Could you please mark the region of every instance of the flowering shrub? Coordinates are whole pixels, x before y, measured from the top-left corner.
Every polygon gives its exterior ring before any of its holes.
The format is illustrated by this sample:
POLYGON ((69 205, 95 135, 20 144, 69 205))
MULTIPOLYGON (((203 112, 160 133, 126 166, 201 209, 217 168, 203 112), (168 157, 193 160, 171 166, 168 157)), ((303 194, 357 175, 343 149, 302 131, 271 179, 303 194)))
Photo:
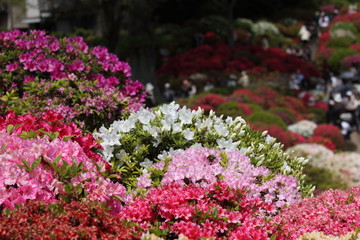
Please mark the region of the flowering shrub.
POLYGON ((61 240, 70 239, 115 239, 130 240, 139 238, 139 234, 129 227, 125 226, 122 220, 115 216, 109 214, 103 206, 95 202, 90 203, 73 201, 69 203, 61 202, 50 204, 39 201, 31 201, 17 210, 9 216, 0 214, 0 239, 57 239, 61 240))
POLYGON ((333 157, 327 160, 329 162, 328 167, 328 169, 330 169, 344 182, 351 187, 355 186, 359 186, 360 180, 360 169, 359 164, 360 154, 355 152, 339 152, 341 153, 336 153, 333 157))
POLYGON ((149 167, 152 163, 160 158, 159 154, 167 153, 171 150, 186 149, 194 145, 228 150, 243 149, 243 153, 249 157, 252 164, 256 166, 263 166, 275 173, 281 173, 287 176, 295 176, 300 183, 300 190, 302 194, 307 195, 311 192, 310 186, 304 186, 302 183, 301 167, 305 164, 304 159, 298 158, 291 158, 281 150, 279 143, 276 143, 264 133, 251 130, 244 120, 240 117, 234 119, 230 117, 225 119, 215 116, 215 112, 210 112, 209 116, 205 116, 201 110, 190 110, 185 107, 181 108, 175 103, 163 105, 153 111, 148 109, 142 109, 135 113, 130 114, 128 118, 114 122, 108 129, 103 127, 94 135, 99 138, 104 149, 102 153, 105 159, 111 163, 114 169, 122 173, 122 181, 126 186, 130 186, 136 183, 136 179, 145 167, 149 167))
POLYGON ((278 126, 274 125, 273 125, 261 130, 267 130, 269 135, 275 138, 276 138, 276 140, 280 142, 284 145, 284 149, 286 149, 297 144, 302 143, 305 141, 305 138, 301 135, 297 133, 289 131, 287 131, 278 126))
POLYGON ((0 90, 1 97, 0 110, 4 114, 8 109, 12 109, 19 113, 31 113, 36 114, 50 109, 61 114, 68 120, 72 119, 81 122, 85 122, 87 127, 92 130, 112 118, 117 118, 126 111, 139 109, 145 99, 142 83, 130 80, 131 73, 130 66, 125 62, 119 61, 116 55, 109 53, 105 47, 95 47, 90 49, 81 37, 65 38, 60 39, 47 35, 42 31, 33 30, 29 33, 13 30, 12 32, 0 32, 0 51, 1 55, 0 76, 3 81, 0 90))
POLYGON ((240 107, 236 101, 230 100, 232 101, 228 101, 220 105, 219 106, 216 110, 216 114, 220 116, 221 115, 225 116, 225 117, 229 116, 235 118, 238 116, 244 116, 243 108, 240 107))
POLYGON ((317 128, 317 124, 311 121, 307 120, 302 120, 294 124, 288 126, 287 129, 291 131, 299 134, 305 137, 310 137, 314 134, 314 130, 317 128))
POLYGON ((322 145, 315 143, 301 143, 303 144, 298 144, 294 146, 287 149, 286 152, 290 153, 294 156, 305 157, 309 160, 308 164, 312 165, 312 166, 320 168, 326 168, 330 170, 334 170, 330 167, 331 164, 329 160, 333 158, 334 154, 331 150, 322 145))
POLYGON ((244 98, 245 101, 248 101, 258 103, 262 102, 261 98, 255 94, 252 90, 243 88, 245 89, 238 89, 233 92, 231 96, 234 97, 240 96, 240 97, 244 98))
POLYGON ((319 136, 324 137, 329 139, 335 144, 336 148, 340 149, 344 146, 345 142, 345 141, 340 129, 336 126, 329 124, 319 124, 314 131, 314 136, 319 136))
POLYGON ((263 167, 256 167, 252 165, 248 157, 237 150, 227 152, 214 149, 202 148, 197 149, 191 148, 179 153, 174 153, 170 155, 170 159, 166 158, 148 168, 146 173, 139 178, 138 187, 147 188, 154 186, 164 185, 176 183, 181 186, 191 184, 204 188, 207 188, 215 183, 220 179, 229 187, 237 189, 245 189, 250 196, 249 198, 259 197, 264 201, 272 204, 280 209, 286 205, 289 205, 301 199, 300 195, 297 189, 297 180, 293 177, 289 177, 279 174, 273 175, 270 170, 263 167))
POLYGON ((254 90, 254 92, 257 96, 261 96, 261 101, 262 99, 261 105, 266 109, 277 106, 276 105, 276 100, 280 98, 280 97, 279 93, 278 93, 269 87, 263 86, 264 87, 259 87, 254 90))
POLYGON ((269 109, 269 112, 273 113, 280 117, 286 124, 287 125, 293 124, 296 120, 295 115, 292 111, 284 107, 276 107, 269 109))
POLYGON ((3 130, 0 133, 0 146, 4 146, 0 151, 0 169, 1 173, 0 182, 0 204, 13 209, 15 204, 25 203, 29 200, 40 200, 46 202, 52 202, 58 199, 59 194, 68 199, 80 199, 86 196, 87 199, 102 201, 108 200, 113 196, 125 197, 125 188, 117 183, 112 183, 109 178, 104 178, 100 171, 104 171, 100 166, 102 162, 95 162, 87 157, 85 153, 76 142, 66 141, 62 141, 58 138, 51 141, 46 137, 39 139, 24 139, 16 135, 10 135, 3 130))
POLYGON ((327 235, 322 232, 314 231, 315 232, 308 233, 308 232, 303 234, 301 237, 301 239, 305 239, 324 240, 331 240, 335 239, 340 240, 345 240, 356 239, 360 237, 358 231, 353 231, 348 233, 344 235, 336 235, 338 236, 331 235, 327 235))
POLYGON ((83 136, 82 130, 77 127, 75 123, 65 124, 63 117, 59 114, 49 110, 39 117, 29 114, 21 115, 17 115, 11 110, 3 117, 0 116, 0 130, 6 130, 10 134, 17 134, 26 138, 33 138, 40 136, 48 135, 52 139, 58 138, 64 141, 73 141, 79 144, 86 155, 90 158, 99 162, 103 161, 100 155, 94 152, 93 150, 100 150, 102 147, 89 133, 83 136))
POLYGON ((307 139, 306 139, 305 143, 315 143, 320 144, 333 151, 337 148, 336 147, 332 142, 331 140, 325 137, 317 136, 313 136, 311 137, 307 139))
POLYGON ((251 29, 254 34, 260 36, 262 36, 268 34, 279 34, 279 30, 278 29, 275 25, 270 22, 264 21, 259 21, 253 24, 251 29))
POLYGON ((329 190, 316 197, 307 198, 302 201, 283 210, 281 214, 273 218, 271 222, 278 225, 278 234, 276 239, 297 239, 305 233, 308 233, 316 231, 321 232, 327 235, 331 235, 335 236, 342 235, 353 232, 360 227, 360 203, 359 201, 360 187, 355 187, 350 189, 342 191, 340 190, 329 190))
POLYGON ((213 108, 217 108, 220 105, 226 102, 227 101, 223 96, 216 94, 209 94, 197 100, 198 104, 203 105, 209 105, 213 107, 213 108))
POLYGON ((143 228, 156 235, 166 239, 173 238, 181 234, 191 239, 209 238, 224 239, 269 239, 272 234, 272 227, 266 224, 265 218, 270 215, 266 214, 274 210, 274 206, 268 203, 263 202, 258 198, 250 198, 243 190, 230 188, 225 184, 220 182, 205 189, 191 184, 187 186, 181 186, 174 184, 167 185, 163 187, 153 189, 144 197, 139 197, 135 198, 133 203, 127 205, 119 215, 122 218, 136 222, 143 228))
POLYGON ((359 66, 360 64, 360 56, 359 54, 355 54, 355 55, 348 56, 346 57, 342 60, 342 64, 346 67, 348 67, 359 66))
POLYGON ((267 123, 271 125, 276 125, 282 128, 282 129, 286 129, 286 125, 284 121, 278 116, 270 112, 261 110, 262 111, 257 111, 252 114, 248 117, 247 118, 248 122, 252 123, 261 122, 267 123))
POLYGON ((241 108, 243 113, 244 113, 245 116, 247 116, 251 115, 253 111, 252 110, 247 104, 241 103, 237 103, 237 106, 241 108))
POLYGON ((299 69, 303 73, 305 77, 320 76, 319 71, 312 65, 304 61, 297 56, 288 54, 279 48, 273 47, 265 49, 259 46, 253 46, 250 48, 239 45, 235 46, 236 51, 229 48, 225 43, 219 42, 211 44, 205 44, 198 47, 179 54, 169 58, 157 71, 157 75, 165 75, 186 76, 194 73, 215 72, 240 72, 246 69, 250 74, 266 71, 278 71, 287 73, 291 73, 299 69), (242 52, 242 56, 238 56, 239 52, 242 52))

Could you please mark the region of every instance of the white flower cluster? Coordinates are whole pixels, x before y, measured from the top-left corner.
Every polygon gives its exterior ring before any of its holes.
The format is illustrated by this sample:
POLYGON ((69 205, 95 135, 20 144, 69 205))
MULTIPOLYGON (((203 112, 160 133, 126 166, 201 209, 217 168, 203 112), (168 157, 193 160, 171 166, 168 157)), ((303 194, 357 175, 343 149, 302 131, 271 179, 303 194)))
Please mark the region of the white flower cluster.
POLYGON ((343 152, 335 153, 323 146, 319 144, 311 143, 299 144, 287 149, 287 152, 296 156, 305 157, 309 159, 309 164, 315 167, 322 168, 326 169, 332 172, 335 177, 339 179, 350 187, 359 186, 360 184, 360 154, 355 152, 343 152))
POLYGON ((221 117, 217 117, 214 112, 210 112, 210 117, 203 119, 203 111, 200 109, 196 111, 185 108, 187 107, 180 108, 180 105, 173 103, 161 105, 158 110, 152 111, 151 110, 142 108, 138 112, 131 114, 128 119, 116 121, 107 130, 105 127, 101 127, 97 133, 94 133, 94 136, 102 141, 101 144, 104 149, 102 153, 104 158, 109 162, 114 156, 114 147, 122 145, 120 141, 123 135, 130 132, 136 128, 139 128, 139 123, 141 125, 141 129, 150 134, 152 138, 152 144, 157 147, 162 141, 163 133, 179 134, 183 136, 186 141, 195 140, 195 133, 204 132, 210 135, 216 135, 217 139, 216 141, 220 149, 232 150, 236 149, 240 142, 235 142, 230 138, 235 136, 230 133, 229 129, 237 130, 241 134, 246 126, 245 121, 240 117, 233 119, 229 117, 224 121, 221 117))
POLYGON ((326 168, 327 164, 329 163, 326 161, 334 156, 334 154, 332 151, 320 144, 314 143, 302 143, 291 147, 286 150, 287 153, 302 157, 306 157, 309 161, 309 164, 315 167, 322 168, 326 168))
POLYGON ((252 25, 252 30, 254 34, 259 36, 264 35, 267 33, 280 34, 280 33, 277 27, 273 24, 269 22, 265 21, 259 21, 252 25))
POLYGON ((316 130, 317 125, 316 123, 308 120, 302 120, 298 122, 288 126, 288 130, 299 134, 307 138, 311 137, 313 135, 315 128, 316 130))
MULTIPOLYGON (((103 158, 119 171, 127 173, 129 177, 136 179, 136 174, 141 172, 147 167, 158 161, 162 160, 176 151, 190 148, 197 148, 202 147, 222 149, 226 151, 240 150, 241 153, 249 157, 252 163, 256 166, 263 166, 269 168, 275 173, 281 173, 287 176, 291 175, 296 177, 300 182, 303 178, 301 171, 302 167, 305 163, 302 158, 292 158, 282 150, 282 145, 270 136, 266 132, 260 133, 253 130, 248 126, 243 118, 239 117, 233 118, 228 116, 225 120, 222 116, 216 116, 212 110, 206 117, 202 109, 196 110, 191 110, 173 103, 161 105, 161 106, 152 110, 142 108, 138 112, 132 113, 125 119, 113 122, 109 128, 102 127, 94 135, 100 142, 104 149, 102 152, 103 158), (134 172, 135 176, 130 176, 134 172)), ((304 190, 307 194, 313 190, 304 190)))

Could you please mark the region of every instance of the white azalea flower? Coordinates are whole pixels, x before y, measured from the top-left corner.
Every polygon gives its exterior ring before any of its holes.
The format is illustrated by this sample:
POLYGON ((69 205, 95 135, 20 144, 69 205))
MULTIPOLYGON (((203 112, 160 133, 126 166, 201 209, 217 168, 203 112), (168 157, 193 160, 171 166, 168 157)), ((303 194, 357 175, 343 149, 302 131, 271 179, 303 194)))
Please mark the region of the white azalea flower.
POLYGON ((221 123, 214 125, 214 128, 217 133, 222 136, 226 137, 229 133, 229 131, 226 125, 221 122, 221 123))
POLYGON ((284 161, 284 163, 282 167, 282 168, 284 172, 284 173, 289 172, 291 171, 291 167, 288 165, 286 161, 284 161))
POLYGON ((178 133, 182 131, 182 124, 180 123, 173 123, 172 127, 173 133, 178 133))
POLYGON ((176 102, 172 102, 169 104, 165 104, 161 106, 159 107, 161 108, 159 108, 162 113, 166 116, 170 116, 174 119, 176 119, 178 116, 178 112, 177 110, 179 109, 179 105, 177 104, 174 103, 176 102))
POLYGON ((155 116, 152 112, 147 109, 141 108, 140 110, 135 113, 135 115, 141 123, 146 125, 150 123, 150 121, 154 119, 155 117, 155 116))
POLYGON ((172 126, 174 122, 173 118, 169 115, 165 115, 165 118, 162 120, 161 121, 162 127, 160 128, 164 131, 170 132, 168 131, 170 131, 172 126))
POLYGON ((265 139, 266 143, 270 144, 271 143, 275 141, 276 139, 275 138, 270 136, 271 135, 267 135, 265 139))
POLYGON ((146 168, 151 167, 153 164, 154 163, 147 158, 144 158, 146 159, 142 162, 140 164, 141 167, 146 168))
POLYGON ((194 139, 194 132, 192 131, 188 128, 183 132, 184 134, 184 136, 186 140, 190 140, 189 141, 194 139))
POLYGON ((203 148, 202 144, 200 143, 196 143, 191 146, 189 147, 195 149, 203 148))
POLYGON ((228 150, 232 151, 230 150, 236 150, 238 145, 239 145, 240 142, 233 142, 232 139, 227 140, 223 138, 219 139, 216 140, 218 141, 216 141, 219 147, 219 148, 228 150))
POLYGON ((129 118, 125 120, 115 121, 112 125, 115 131, 120 132, 126 133, 131 131, 131 130, 135 128, 135 123, 139 120, 134 116, 130 116, 129 118))
POLYGON ((181 109, 177 112, 179 113, 179 117, 180 121, 184 124, 190 124, 192 123, 192 119, 193 115, 191 111, 192 110, 186 109, 185 107, 181 109))
POLYGON ((184 152, 184 150, 182 149, 178 149, 174 150, 172 147, 168 150, 170 151, 165 151, 165 149, 162 153, 158 154, 157 158, 160 160, 164 160, 168 157, 170 157, 175 154, 180 154, 184 152))
POLYGON ((152 137, 157 138, 158 136, 158 132, 160 132, 160 129, 158 127, 154 127, 150 125, 144 125, 143 128, 143 130, 148 132, 152 137))

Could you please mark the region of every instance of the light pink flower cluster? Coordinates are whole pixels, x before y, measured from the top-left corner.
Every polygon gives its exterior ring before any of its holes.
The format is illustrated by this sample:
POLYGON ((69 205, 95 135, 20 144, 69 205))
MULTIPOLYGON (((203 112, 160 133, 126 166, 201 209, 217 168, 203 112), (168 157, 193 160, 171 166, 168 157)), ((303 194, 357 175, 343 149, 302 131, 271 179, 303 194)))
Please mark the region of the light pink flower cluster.
MULTIPOLYGON (((34 114, 38 112, 50 109, 62 114, 69 120, 74 118, 86 121, 86 116, 93 114, 107 119, 109 117, 118 118, 123 111, 138 110, 145 100, 146 94, 141 83, 130 79, 131 69, 128 63, 119 60, 115 54, 109 53, 107 49, 99 46, 90 49, 81 37, 67 37, 60 39, 52 36, 46 35, 44 31, 33 30, 28 33, 17 30, 9 32, 0 32, 0 54, 4 56, 0 65, 0 78, 2 82, 0 89, 1 96, 12 90, 24 101, 30 103, 26 112, 34 114)), ((0 108, 7 110, 10 104, 3 104, 0 108)))
POLYGON ((169 236, 178 236, 182 234, 191 239, 207 238, 226 239, 270 239, 273 228, 265 222, 266 212, 271 212, 276 207, 257 198, 250 197, 245 191, 237 189, 233 189, 223 182, 217 182, 206 189, 192 184, 185 186, 180 186, 177 184, 170 184, 159 188, 155 188, 146 194, 145 198, 139 197, 135 198, 133 203, 126 205, 119 215, 122 218, 136 222, 142 227, 150 231, 157 229, 157 235, 168 239, 169 236), (159 230, 163 232, 160 235, 159 230))
POLYGON ((275 217, 271 222, 274 226, 278 225, 278 235, 279 239, 297 239, 305 233, 316 232, 314 231, 321 232, 327 235, 334 235, 332 236, 344 235, 355 230, 356 228, 360 228, 360 187, 355 187, 344 191, 338 190, 329 190, 316 197, 307 198, 302 201, 287 208, 283 209, 282 213, 275 217))
POLYGON ((58 194, 66 194, 63 188, 64 184, 71 184, 75 187, 80 184, 82 189, 86 191, 88 200, 107 201, 111 196, 116 195, 120 197, 125 197, 125 188, 121 185, 117 183, 113 183, 108 179, 104 179, 98 171, 92 160, 85 154, 83 150, 77 142, 67 141, 63 141, 57 138, 51 141, 46 137, 39 139, 29 139, 25 140, 15 134, 9 135, 4 129, 0 133, 0 163, 0 204, 6 207, 13 208, 15 204, 26 203, 27 200, 41 200, 47 202, 51 202, 58 199, 58 194), (70 165, 82 163, 84 172, 79 175, 70 176, 70 182, 66 182, 60 174, 55 172, 50 166, 48 162, 54 162, 59 155, 60 157, 59 165, 63 165, 65 161, 70 165), (40 164, 32 169, 22 168, 18 165, 25 165, 23 159, 27 162, 29 166, 33 166, 34 162, 41 157, 40 164))
MULTIPOLYGON (((240 189, 247 189, 250 195, 254 197, 260 197, 266 202, 273 203, 279 208, 298 202, 302 198, 297 188, 298 184, 297 180, 293 177, 287 176, 280 174, 273 175, 270 170, 264 167, 256 167, 252 165, 248 157, 242 154, 238 150, 228 152, 205 148, 190 148, 181 153, 175 154, 171 156, 171 160, 165 170, 165 165, 163 161, 156 163, 153 167, 164 170, 164 174, 160 184, 164 186, 168 184, 175 183, 182 185, 192 183, 198 186, 207 187, 215 183, 220 179, 224 181, 229 187, 240 189)), ((138 187, 151 187, 150 172, 139 178, 138 187)))

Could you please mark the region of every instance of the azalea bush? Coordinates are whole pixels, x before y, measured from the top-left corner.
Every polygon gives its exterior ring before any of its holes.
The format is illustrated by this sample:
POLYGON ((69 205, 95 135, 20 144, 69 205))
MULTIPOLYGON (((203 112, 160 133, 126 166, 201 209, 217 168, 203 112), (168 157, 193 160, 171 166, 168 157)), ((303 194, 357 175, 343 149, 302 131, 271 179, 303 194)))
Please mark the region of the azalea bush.
POLYGON ((300 121, 295 123, 288 126, 287 129, 291 131, 299 134, 305 137, 311 137, 314 133, 315 128, 316 130, 317 124, 311 121, 307 120, 302 120, 300 121))
POLYGON ((183 235, 190 239, 210 238, 223 239, 269 239, 269 236, 273 235, 273 228, 267 224, 266 220, 269 215, 274 209, 273 205, 260 200, 259 198, 249 198, 249 196, 244 190, 231 188, 222 182, 219 182, 207 188, 192 185, 180 186, 176 184, 170 184, 163 187, 153 189, 144 196, 135 198, 133 203, 127 205, 119 215, 123 219, 131 220, 137 223, 144 229, 157 236, 163 237, 165 239, 175 239, 178 235, 183 235))
POLYGON ((287 152, 295 156, 301 157, 305 157, 309 160, 308 164, 312 165, 313 167, 322 168, 327 170, 331 172, 333 176, 337 181, 342 183, 350 187, 358 186, 360 179, 358 161, 360 154, 355 152, 339 152, 335 153, 329 149, 321 145, 317 144, 303 143, 305 144, 299 144, 287 149, 287 152))
POLYGON ((99 155, 92 151, 92 147, 99 147, 91 135, 83 137, 81 131, 73 124, 67 125, 60 122, 61 118, 56 114, 49 112, 39 119, 29 114, 21 116, 16 116, 11 112, 1 119, 0 130, 0 169, 1 173, 0 182, 0 207, 13 209, 18 204, 25 204, 30 200, 39 200, 49 203, 62 199, 67 201, 84 199, 95 200, 103 202, 107 200, 116 212, 121 205, 120 200, 126 197, 125 188, 118 183, 114 183, 109 179, 111 172, 108 165, 99 155))
POLYGON ((287 176, 295 176, 299 183, 300 192, 305 196, 311 194, 311 186, 305 186, 302 181, 304 177, 301 170, 306 161, 301 158, 291 158, 283 152, 279 144, 271 137, 267 136, 266 132, 262 133, 251 129, 241 117, 234 118, 228 117, 225 119, 215 116, 215 112, 210 112, 209 116, 205 116, 200 108, 197 112, 172 103, 163 105, 158 108, 153 110, 147 109, 142 109, 135 113, 130 114, 128 118, 116 121, 108 128, 102 127, 95 135, 101 142, 103 148, 102 155, 112 166, 112 168, 121 173, 122 179, 120 181, 128 187, 133 186, 139 176, 145 168, 151 166, 154 162, 158 162, 162 155, 167 154, 171 151, 179 149, 186 149, 192 146, 199 146, 229 150, 242 149, 243 153, 248 156, 252 164, 256 166, 264 166, 274 173, 281 173, 287 176))
POLYGON ((353 236, 355 238, 345 238, 348 239, 355 239, 356 236, 360 227, 360 218, 359 193, 360 187, 355 187, 350 189, 342 191, 340 190, 329 190, 321 194, 320 196, 307 198, 302 201, 283 210, 282 213, 272 219, 272 222, 278 225, 278 237, 286 239, 297 239, 305 233, 320 232, 325 235, 329 235, 333 239, 337 239, 334 237, 348 234, 353 236))
POLYGON ((143 188, 147 189, 155 186, 157 187, 175 183, 181 186, 192 184, 203 188, 207 188, 220 180, 230 187, 236 189, 245 189, 250 198, 259 197, 267 203, 271 203, 276 207, 275 211, 300 200, 301 197, 298 191, 298 181, 293 177, 285 176, 281 174, 275 174, 265 167, 256 167, 252 165, 248 157, 237 150, 228 151, 205 148, 189 148, 184 151, 178 150, 167 157, 147 168, 145 172, 138 179, 138 188, 143 188))
POLYGON ((131 70, 128 63, 120 61, 116 55, 108 52, 107 48, 99 47, 89 48, 81 37, 66 37, 59 39, 50 35, 46 35, 44 31, 33 30, 28 33, 14 30, 12 32, 0 32, 0 76, 3 82, 0 87, 1 98, 0 103, 0 112, 3 114, 11 109, 20 114, 30 113, 37 114, 50 110, 63 115, 67 120, 72 120, 84 124, 91 131, 112 119, 116 119, 125 112, 139 109, 145 99, 146 94, 141 83, 130 80, 131 70))
POLYGON ((258 45, 255 45, 250 47, 239 44, 236 44, 235 49, 230 49, 224 42, 218 42, 214 43, 206 43, 198 47, 170 57, 157 71, 158 76, 189 76, 196 73, 214 74, 214 72, 219 73, 227 72, 228 73, 239 73, 246 69, 249 73, 268 72, 278 71, 284 73, 291 73, 299 69, 303 73, 306 78, 320 76, 319 71, 312 65, 306 62, 297 56, 288 54, 280 48, 272 47, 265 49, 258 45))
POLYGON ((329 124, 319 124, 314 131, 314 135, 317 136, 319 136, 330 139, 332 142, 336 147, 336 148, 341 149, 343 146, 344 148, 345 141, 344 137, 341 132, 341 130, 337 126, 329 124))
POLYGON ((25 205, 20 207, 11 213, 0 215, 0 239, 57 239, 61 240, 70 239, 107 239, 128 240, 139 239, 141 233, 135 229, 125 225, 124 221, 117 217, 108 213, 104 205, 96 202, 85 202, 73 201, 69 203, 63 202, 59 202, 50 204, 40 201, 30 201, 25 205))

